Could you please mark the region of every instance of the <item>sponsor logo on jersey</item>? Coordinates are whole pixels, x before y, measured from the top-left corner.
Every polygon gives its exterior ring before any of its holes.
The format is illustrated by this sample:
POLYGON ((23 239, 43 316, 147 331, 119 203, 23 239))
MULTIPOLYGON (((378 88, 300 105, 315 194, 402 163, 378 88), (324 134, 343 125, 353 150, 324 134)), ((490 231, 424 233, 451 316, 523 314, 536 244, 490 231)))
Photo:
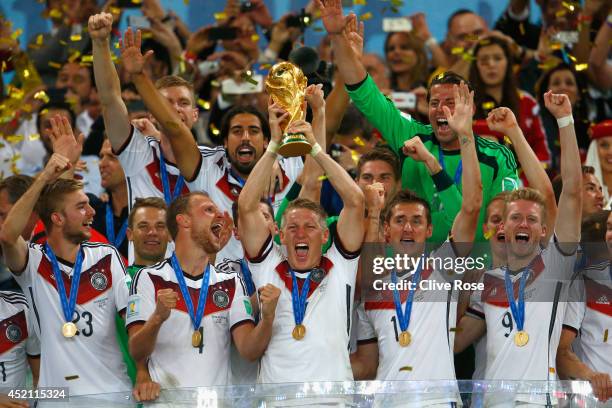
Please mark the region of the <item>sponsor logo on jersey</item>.
POLYGON ((18 343, 21 340, 22 334, 20 327, 15 324, 10 324, 7 328, 5 333, 8 340, 14 343, 18 343))
POLYGON ((91 284, 96 290, 101 291, 107 288, 108 282, 108 280, 104 274, 100 272, 93 273, 90 279, 91 284))
POLYGON ((138 298, 134 298, 129 300, 127 307, 127 314, 126 318, 128 319, 132 317, 137 316, 139 313, 139 307, 140 299, 138 298))
POLYGON ((213 294, 213 301, 216 306, 220 308, 225 308, 228 306, 229 302, 229 297, 227 293, 225 291, 221 290, 216 290, 213 294))

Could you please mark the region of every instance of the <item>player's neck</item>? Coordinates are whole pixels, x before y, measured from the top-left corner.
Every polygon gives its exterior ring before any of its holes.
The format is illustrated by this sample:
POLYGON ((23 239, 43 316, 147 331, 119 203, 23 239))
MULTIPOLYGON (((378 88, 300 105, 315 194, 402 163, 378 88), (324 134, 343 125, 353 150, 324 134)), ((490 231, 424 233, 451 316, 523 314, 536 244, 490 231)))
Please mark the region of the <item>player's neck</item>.
POLYGON ((501 256, 492 252, 492 263, 491 265, 492 269, 498 268, 507 265, 507 259, 505 256, 501 256))
POLYGON ((174 154, 169 140, 162 132, 160 140, 160 148, 164 156, 165 161, 167 162, 176 163, 175 155, 174 154))
POLYGON ((154 260, 147 258, 142 257, 137 253, 135 251, 134 256, 134 261, 132 265, 145 266, 151 266, 160 262, 163 261, 164 257, 163 255, 158 259, 154 260))
POLYGON ((501 83, 500 85, 487 87, 486 89, 486 93, 494 99, 497 103, 498 104, 501 102, 503 94, 503 88, 501 83))
POLYGON ((196 245, 191 241, 187 241, 181 237, 176 238, 175 252, 183 272, 191 276, 197 276, 203 273, 209 261, 209 257, 207 253, 196 245))
POLYGON ((460 148, 459 140, 457 136, 456 135, 453 139, 447 142, 440 142, 440 147, 444 150, 459 150, 460 148))
POLYGON ((61 231, 54 230, 48 234, 47 241, 52 250, 56 257, 74 263, 76 259, 77 254, 80 247, 80 244, 75 243, 64 238, 61 231))
POLYGON ((232 164, 231 167, 233 173, 238 175, 239 176, 244 180, 247 180, 249 175, 249 173, 244 173, 240 171, 232 164))
POLYGON ((507 264, 510 270, 516 272, 521 270, 525 268, 530 265, 533 260, 538 254, 535 250, 531 255, 523 257, 516 257, 509 254, 507 264))
POLYGON ((120 185, 110 190, 111 196, 111 204, 113 211, 114 215, 119 216, 124 208, 128 206, 128 196, 127 185, 124 181, 120 185))

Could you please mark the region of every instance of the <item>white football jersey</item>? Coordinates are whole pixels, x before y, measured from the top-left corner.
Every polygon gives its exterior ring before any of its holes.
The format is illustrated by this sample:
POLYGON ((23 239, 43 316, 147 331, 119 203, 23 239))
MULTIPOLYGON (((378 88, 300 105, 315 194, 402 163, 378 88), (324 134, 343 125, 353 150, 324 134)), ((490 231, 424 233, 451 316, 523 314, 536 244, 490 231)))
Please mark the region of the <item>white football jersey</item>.
POLYGON ((564 325, 574 329, 578 334, 577 340, 572 344, 581 361, 594 371, 607 373, 612 376, 612 280, 610 262, 606 262, 587 267, 580 274, 578 278, 574 280, 570 288, 570 302, 568 303, 564 325))
MULTIPOLYGON (((411 315, 408 330, 411 336, 411 343, 404 348, 399 344, 400 326, 393 298, 393 291, 376 291, 377 298, 366 299, 359 313, 358 326, 358 343, 365 343, 374 341, 378 343, 379 359, 376 380, 383 381, 428 380, 455 380, 453 347, 454 341, 454 332, 450 329, 455 327, 458 291, 454 290, 452 286, 450 291, 432 289, 430 282, 443 283, 451 281, 447 272, 425 267, 421 273, 420 282, 414 295, 411 315)), ((383 403, 395 405, 402 402, 406 406, 422 406, 425 397, 428 405, 458 401, 458 394, 445 395, 427 394, 411 402, 408 395, 402 395, 401 401, 392 401, 388 397, 383 403)), ((451 245, 449 241, 428 256, 431 258, 451 259, 456 257, 451 245)), ((404 311, 409 291, 400 291, 400 299, 404 311)), ((413 276, 410 272, 402 277, 398 276, 398 282, 404 280, 411 281, 413 276)), ((389 274, 380 279, 387 283, 392 282, 389 274)))
MULTIPOLYGON (((486 319, 487 332, 487 355, 485 380, 508 380, 519 381, 556 380, 556 355, 565 313, 569 285, 577 254, 567 255, 559 250, 554 236, 550 243, 533 261, 532 272, 527 280, 525 288, 525 317, 523 330, 529 334, 528 344, 520 347, 515 344, 515 336, 518 330, 507 299, 504 277, 504 269, 498 268, 485 272, 482 279, 484 291, 474 291, 468 313, 473 317, 486 319), (558 302, 554 311, 554 298, 559 289, 558 302)), ((520 278, 524 271, 511 276, 515 301, 518 297, 520 278)), ((525 395, 517 395, 515 400, 541 404, 544 397, 535 398, 525 395)), ((493 395, 488 395, 488 403, 493 404, 493 395)))
POLYGON ((25 296, 21 293, 5 291, 0 291, 0 387, 7 388, 23 388, 26 384, 26 375, 28 367, 26 355, 33 357, 40 357, 40 344, 34 330, 34 323, 25 296))
MULTIPOLYGON (((146 322, 155 310, 157 290, 171 288, 179 295, 178 303, 168 319, 163 323, 159 331, 155 348, 149 359, 149 371, 152 379, 160 384, 162 388, 171 388, 228 385, 230 380, 230 356, 231 330, 239 324, 254 322, 250 300, 247 296, 243 283, 235 273, 221 273, 211 266, 207 298, 201 325, 203 329, 203 342, 201 347, 196 348, 192 346, 192 336, 194 328, 169 258, 156 265, 141 269, 134 278, 126 318, 126 326, 146 322)), ((183 274, 196 311, 200 290, 203 280, 203 274, 197 277, 183 274)))
MULTIPOLYGON (((191 191, 204 191, 208 193, 213 201, 221 211, 225 211, 232 215, 232 204, 237 200, 242 188, 244 181, 240 181, 231 170, 231 165, 227 157, 225 149, 220 146, 215 148, 200 147, 201 159, 196 178, 187 183, 191 191)), ((275 194, 271 203, 275 214, 292 184, 303 170, 303 163, 301 157, 280 158, 279 163, 283 177, 283 190, 275 194)), ((228 243, 217 255, 217 260, 236 260, 244 257, 243 248, 239 241, 232 235, 228 243)))
MULTIPOLYGON (((84 255, 73 321, 79 330, 73 338, 67 338, 62 335, 62 326, 65 322, 63 311, 56 284, 51 262, 45 252, 45 247, 37 244, 29 244, 28 262, 22 274, 14 277, 32 301, 31 308, 37 320, 35 328, 41 343, 40 387, 69 387, 71 395, 123 392, 132 389, 118 344, 115 322, 116 314, 126 309, 129 282, 119 254, 115 248, 106 244, 85 242, 80 245, 84 255)), ((58 258, 59 265, 68 297, 73 273, 73 265, 58 258)))
MULTIPOLYGON (((269 238, 261 252, 262 256, 249 260, 249 265, 256 287, 260 287, 270 283, 281 289, 281 294, 277 304, 271 340, 261 360, 258 382, 267 383, 325 381, 353 381, 348 351, 355 283, 359 257, 359 253, 348 253, 337 246, 337 239, 323 256, 319 267, 323 272, 311 277, 308 300, 303 324, 307 328, 304 339, 297 340, 291 337, 295 324, 292 302, 292 281, 288 263, 282 249, 269 238)), ((295 272, 300 287, 308 273, 295 272)))

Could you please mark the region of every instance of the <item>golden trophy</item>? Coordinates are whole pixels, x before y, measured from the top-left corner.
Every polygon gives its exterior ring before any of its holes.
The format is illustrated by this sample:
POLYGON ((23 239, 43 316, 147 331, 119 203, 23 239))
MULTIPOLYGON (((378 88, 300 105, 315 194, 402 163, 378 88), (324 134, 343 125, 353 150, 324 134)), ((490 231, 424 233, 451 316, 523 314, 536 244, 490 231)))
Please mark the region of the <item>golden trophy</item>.
POLYGON ((303 105, 305 98, 305 92, 307 85, 307 79, 299 67, 289 62, 281 62, 274 65, 269 72, 265 83, 267 92, 275 102, 289 113, 290 118, 287 123, 282 125, 283 137, 278 153, 285 157, 294 157, 306 155, 310 152, 312 147, 303 134, 299 133, 284 133, 289 124, 298 120, 302 120, 305 116, 303 105))

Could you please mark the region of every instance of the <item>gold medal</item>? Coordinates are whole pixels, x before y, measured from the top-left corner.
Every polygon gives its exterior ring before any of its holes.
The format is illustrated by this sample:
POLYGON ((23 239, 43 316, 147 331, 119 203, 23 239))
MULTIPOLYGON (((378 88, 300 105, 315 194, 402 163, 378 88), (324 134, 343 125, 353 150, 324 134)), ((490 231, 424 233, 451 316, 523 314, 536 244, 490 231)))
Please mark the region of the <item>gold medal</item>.
POLYGON ((71 322, 67 322, 62 325, 62 335, 67 338, 70 338, 75 336, 77 332, 77 327, 75 323, 71 322))
POLYGON ((202 342, 202 334, 200 333, 201 332, 197 330, 193 332, 192 337, 192 345, 194 348, 198 348, 201 346, 202 342))
POLYGON ((306 332, 306 328, 303 324, 299 324, 294 327, 294 328, 292 332, 292 335, 295 340, 300 340, 304 338, 306 332))
POLYGON ((529 336, 527 332, 523 330, 516 332, 514 339, 515 344, 519 347, 523 347, 527 344, 529 340, 529 336))
POLYGON ((407 331, 402 331, 399 335, 399 343, 401 347, 405 347, 409 345, 411 342, 411 336, 410 332, 406 330, 407 331))

